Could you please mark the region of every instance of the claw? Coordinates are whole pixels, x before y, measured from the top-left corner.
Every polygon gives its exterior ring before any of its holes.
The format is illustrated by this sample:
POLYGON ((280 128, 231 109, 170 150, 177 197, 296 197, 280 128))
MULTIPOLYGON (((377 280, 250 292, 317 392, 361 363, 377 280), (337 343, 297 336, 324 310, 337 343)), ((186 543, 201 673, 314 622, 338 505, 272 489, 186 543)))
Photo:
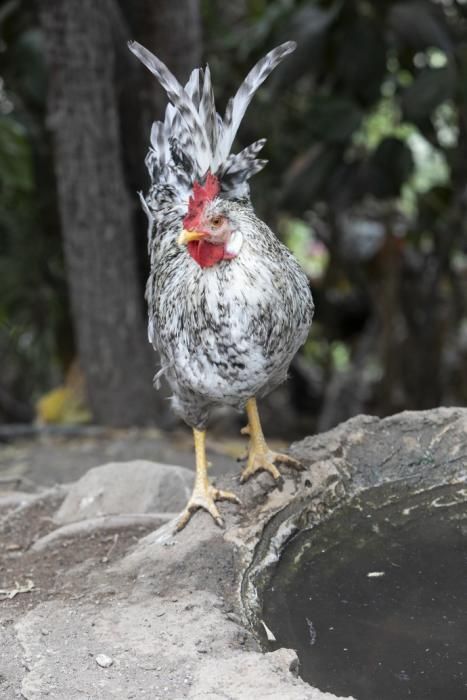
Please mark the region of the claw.
POLYGON ((233 493, 226 491, 216 489, 212 485, 208 485, 207 488, 195 488, 191 497, 187 505, 181 514, 174 531, 178 532, 185 527, 195 512, 199 509, 206 510, 212 517, 219 527, 224 527, 224 522, 215 504, 215 501, 226 500, 241 506, 241 500, 233 493))
POLYGON ((298 469, 296 470, 302 471, 305 469, 304 465, 297 459, 287 454, 281 453, 275 453, 275 460, 288 465, 293 468, 298 469))
POLYGON ((297 469, 304 469, 298 460, 288 455, 275 452, 269 449, 265 440, 260 421, 255 398, 250 398, 246 404, 246 409, 248 417, 248 425, 241 432, 250 436, 250 443, 247 464, 240 477, 240 482, 243 483, 258 471, 266 471, 270 473, 277 485, 281 486, 283 482, 281 475, 274 462, 282 462, 297 469))
POLYGON ((231 492, 221 490, 213 489, 215 493, 214 500, 226 500, 234 503, 238 505, 242 504, 241 500, 239 499, 237 495, 231 492))
POLYGON ((302 470, 305 467, 297 460, 291 456, 269 450, 267 447, 265 449, 256 451, 252 448, 249 455, 248 462, 240 477, 240 482, 243 483, 247 480, 254 474, 259 471, 266 471, 270 473, 276 482, 283 482, 282 477, 280 472, 277 468, 274 463, 279 462, 285 463, 294 468, 302 470))

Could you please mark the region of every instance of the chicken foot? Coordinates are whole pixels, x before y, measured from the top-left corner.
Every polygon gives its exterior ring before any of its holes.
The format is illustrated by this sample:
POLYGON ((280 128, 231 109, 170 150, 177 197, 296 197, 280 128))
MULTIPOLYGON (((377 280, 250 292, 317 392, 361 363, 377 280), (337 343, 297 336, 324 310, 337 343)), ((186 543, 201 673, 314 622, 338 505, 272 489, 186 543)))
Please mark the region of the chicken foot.
POLYGON ((223 527, 224 523, 215 504, 216 501, 224 500, 232 502, 240 505, 241 503, 238 497, 234 494, 230 492, 217 489, 209 483, 207 475, 208 464, 205 445, 206 431, 201 431, 193 428, 196 460, 196 472, 194 488, 191 496, 176 525, 176 532, 184 528, 191 518, 194 512, 200 508, 206 510, 220 527, 223 527))
POLYGON ((250 436, 250 442, 247 463, 239 478, 242 484, 258 471, 268 471, 276 481, 282 479, 281 474, 275 464, 275 462, 280 462, 297 469, 303 468, 299 461, 288 455, 270 450, 265 440, 261 425, 255 398, 250 398, 246 404, 246 408, 248 419, 248 425, 241 432, 250 436))

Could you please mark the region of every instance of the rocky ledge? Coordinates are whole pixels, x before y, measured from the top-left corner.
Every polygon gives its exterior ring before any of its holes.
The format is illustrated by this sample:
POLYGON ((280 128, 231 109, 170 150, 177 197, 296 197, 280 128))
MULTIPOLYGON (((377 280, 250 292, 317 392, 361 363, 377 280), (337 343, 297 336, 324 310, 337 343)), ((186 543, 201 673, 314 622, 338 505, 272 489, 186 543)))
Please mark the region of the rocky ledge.
POLYGON ((304 472, 286 472, 283 489, 271 488, 270 476, 264 474, 242 488, 230 476, 222 476, 218 485, 242 494, 243 507, 221 504, 227 528, 221 531, 205 513, 198 512, 183 532, 173 536, 173 517, 183 504, 190 489, 192 473, 185 469, 141 461, 109 464, 91 470, 77 482, 38 494, 3 492, 0 496, 1 563, 0 618, 0 696, 5 699, 52 700, 170 699, 233 700, 252 698, 275 700, 317 700, 334 697, 311 687, 299 678, 296 653, 288 648, 263 653, 267 639, 261 639, 261 608, 258 594, 264 577, 279 555, 283 543, 300 528, 310 527, 361 490, 384 483, 403 482, 413 491, 467 478, 467 409, 439 409, 420 413, 406 412, 384 420, 360 415, 330 431, 292 445, 290 452, 306 466, 304 472))

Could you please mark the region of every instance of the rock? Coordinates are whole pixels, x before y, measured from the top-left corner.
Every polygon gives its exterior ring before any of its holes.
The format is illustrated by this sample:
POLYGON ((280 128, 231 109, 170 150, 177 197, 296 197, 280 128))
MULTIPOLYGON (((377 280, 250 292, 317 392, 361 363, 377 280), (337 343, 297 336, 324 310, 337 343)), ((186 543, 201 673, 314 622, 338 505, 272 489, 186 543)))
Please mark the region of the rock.
POLYGON ((97 663, 100 667, 104 668, 108 668, 113 665, 113 659, 110 657, 104 654, 100 654, 95 657, 96 664, 97 663))
POLYGON ((280 649, 274 652, 263 654, 256 652, 228 654, 220 658, 203 658, 198 663, 193 684, 188 697, 192 700, 218 700, 225 698, 240 700, 251 698, 274 700, 340 700, 335 696, 312 688, 296 678, 291 670, 297 662, 295 651, 288 649, 280 649))
POLYGON ((191 471, 182 467, 149 462, 144 460, 137 460, 130 462, 110 463, 91 469, 80 479, 70 486, 68 494, 53 519, 59 524, 66 524, 103 515, 137 513, 179 512, 184 506, 190 494, 194 477, 191 471))
POLYGON ((15 491, 7 492, 0 492, 0 516, 12 509, 24 506, 36 498, 35 494, 24 492, 15 491))

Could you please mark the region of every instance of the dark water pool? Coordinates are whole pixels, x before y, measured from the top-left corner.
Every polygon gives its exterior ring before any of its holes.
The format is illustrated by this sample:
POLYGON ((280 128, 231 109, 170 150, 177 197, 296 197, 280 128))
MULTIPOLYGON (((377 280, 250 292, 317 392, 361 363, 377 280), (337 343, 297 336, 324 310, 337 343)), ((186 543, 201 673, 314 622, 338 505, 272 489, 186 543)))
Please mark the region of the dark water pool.
POLYGON ((312 530, 302 532, 289 543, 264 595, 263 619, 277 639, 277 645, 296 649, 300 659, 300 676, 314 686, 343 696, 352 695, 359 700, 399 700, 404 697, 419 700, 467 700, 467 502, 467 485, 453 485, 415 495, 399 494, 397 499, 382 487, 368 492, 312 530))

